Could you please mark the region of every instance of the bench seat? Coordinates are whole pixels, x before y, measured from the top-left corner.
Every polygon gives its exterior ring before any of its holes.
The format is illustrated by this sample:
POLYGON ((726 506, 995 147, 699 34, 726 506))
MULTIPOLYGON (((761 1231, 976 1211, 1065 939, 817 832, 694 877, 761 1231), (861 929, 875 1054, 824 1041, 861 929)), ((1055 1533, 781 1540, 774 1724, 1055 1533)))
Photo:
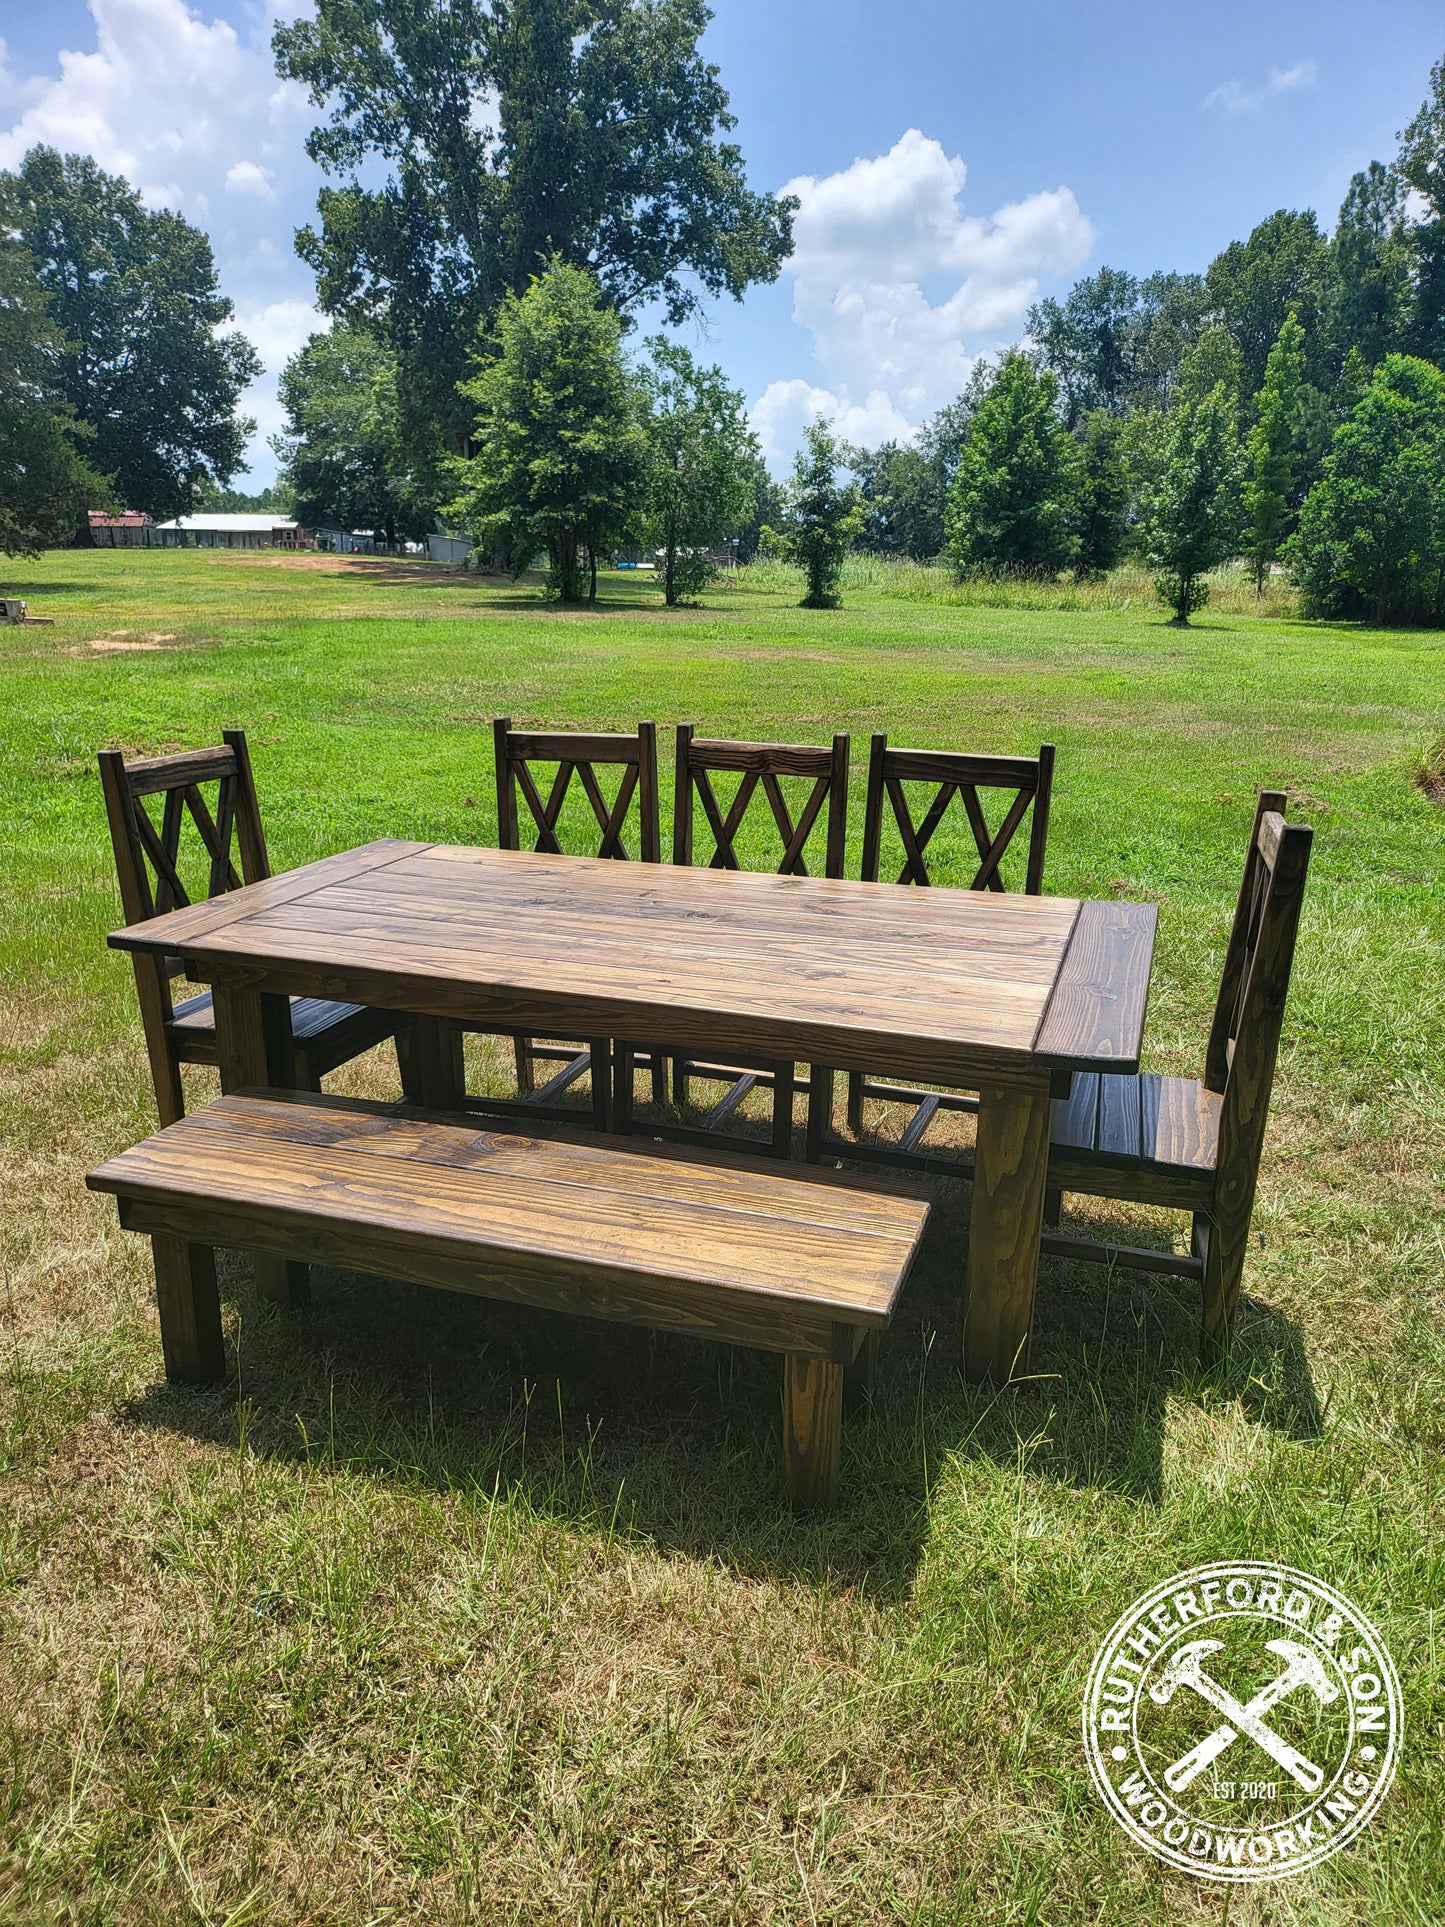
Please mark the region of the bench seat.
POLYGON ((475 1122, 409 1107, 298 1092, 236 1092, 171 1125, 88 1174, 89 1188, 118 1196, 122 1225, 152 1236, 168 1377, 203 1382, 226 1372, 211 1251, 218 1244, 779 1351, 785 1355, 785 1467, 789 1496, 798 1506, 832 1503, 836 1488, 844 1373, 871 1357, 871 1339, 888 1324, 918 1244, 929 1207, 915 1186, 896 1180, 860 1184, 829 1172, 778 1176, 751 1161, 591 1134, 538 1138, 476 1128, 475 1122))

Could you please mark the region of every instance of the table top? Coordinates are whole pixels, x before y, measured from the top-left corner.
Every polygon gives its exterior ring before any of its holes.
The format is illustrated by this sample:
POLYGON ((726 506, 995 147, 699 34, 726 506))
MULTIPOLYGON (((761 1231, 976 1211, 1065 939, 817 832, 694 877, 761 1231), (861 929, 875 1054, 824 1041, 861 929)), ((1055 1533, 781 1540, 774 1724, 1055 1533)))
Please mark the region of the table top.
POLYGON ((1158 913, 1154 906, 657 865, 384 839, 112 934, 113 947, 181 956, 195 981, 329 997, 456 1018, 484 1028, 523 1028, 779 1056, 948 1084, 1047 1067, 1137 1071, 1158 913))

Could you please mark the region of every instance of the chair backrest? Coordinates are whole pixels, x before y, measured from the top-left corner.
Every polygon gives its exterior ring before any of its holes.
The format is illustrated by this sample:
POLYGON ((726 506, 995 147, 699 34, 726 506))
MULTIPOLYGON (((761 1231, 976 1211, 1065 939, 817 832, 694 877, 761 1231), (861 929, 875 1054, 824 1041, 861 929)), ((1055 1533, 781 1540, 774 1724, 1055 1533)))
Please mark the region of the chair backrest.
POLYGON ((673 863, 690 866, 694 860, 694 800, 700 801, 714 848, 707 867, 740 870, 734 842, 755 793, 761 789, 782 842, 777 874, 809 875, 806 848, 821 818, 824 822, 823 873, 830 878, 844 876, 850 737, 835 734, 831 747, 744 742, 697 737, 691 724, 677 728, 673 841, 673 863), (782 778, 811 779, 812 785, 795 818, 783 789, 782 778), (725 808, 710 779, 717 773, 737 773, 741 780, 725 808))
POLYGON ((129 925, 189 904, 194 898, 182 876, 182 831, 188 815, 207 859, 202 900, 268 877, 270 870, 245 735, 238 729, 224 731, 222 746, 126 762, 121 751, 100 751, 99 763, 126 921, 129 925), (158 825, 147 803, 150 797, 163 797, 158 825), (215 783, 214 809, 201 792, 215 783))
POLYGON ((518 809, 519 790, 536 828, 535 851, 563 855, 559 832, 560 819, 574 774, 602 833, 596 856, 627 860, 631 855, 624 838, 634 796, 638 807, 638 846, 642 862, 661 861, 659 790, 655 722, 641 722, 635 735, 573 732, 513 731, 509 718, 497 718, 494 723, 499 848, 521 849, 518 809), (623 772, 612 802, 608 803, 595 771, 598 766, 619 766, 623 772), (557 765, 544 800, 531 767, 535 761, 557 765))
POLYGON ((1041 745, 1037 759, 891 748, 884 733, 872 737, 866 801, 861 879, 878 881, 887 807, 903 844, 905 861, 897 882, 930 885, 926 849, 955 798, 959 800, 970 827, 980 861, 968 888, 1005 892, 1001 863, 1025 817, 1032 810, 1024 888, 1026 894, 1041 894, 1055 750, 1052 744, 1041 745), (979 795, 980 789, 1015 791, 996 829, 990 829, 979 795), (934 791, 921 820, 915 823, 904 785, 910 782, 929 784, 934 791))
POLYGON ((1220 1120, 1219 1173, 1249 1171, 1250 1193, 1263 1139, 1309 863, 1312 829, 1284 822, 1287 798, 1280 791, 1260 794, 1205 1060, 1205 1088, 1224 1094, 1220 1120))

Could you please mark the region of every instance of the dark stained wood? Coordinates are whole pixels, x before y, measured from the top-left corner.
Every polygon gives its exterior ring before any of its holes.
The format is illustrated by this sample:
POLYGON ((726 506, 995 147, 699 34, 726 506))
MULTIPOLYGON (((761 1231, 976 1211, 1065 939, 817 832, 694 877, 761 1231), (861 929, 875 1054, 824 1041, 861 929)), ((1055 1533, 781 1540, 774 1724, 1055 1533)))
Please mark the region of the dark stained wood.
POLYGON ((1026 1372, 1042 1223, 1050 1115, 1049 1085, 1043 1079, 1031 1085, 1021 1080, 1012 1084, 981 1083, 970 1224, 969 1285, 965 1314, 964 1373, 969 1380, 1002 1383, 1026 1372))
MULTIPOLYGON (((656 723, 642 720, 635 735, 556 731, 513 731, 509 718, 499 717, 493 723, 499 846, 512 851, 522 848, 518 796, 525 802, 536 837, 534 853, 563 855, 557 828, 574 776, 593 813, 600 836, 594 852, 598 858, 628 861, 632 854, 627 841, 629 818, 636 805, 638 856, 647 865, 661 860, 656 723), (614 798, 608 800, 597 774, 597 766, 621 770, 614 798), (539 762, 557 765, 544 797, 532 765, 539 762)), ((609 1131, 613 1120, 613 1046, 610 1039, 596 1035, 586 1042, 540 1037, 518 1029, 513 1036, 517 1089, 516 1099, 468 1099, 469 1108, 491 1115, 519 1114, 565 1120, 576 1114, 558 1100, 585 1075, 589 1079, 594 1128, 609 1131), (556 1061, 563 1067, 538 1085, 537 1064, 556 1061)), ((645 1052, 657 1099, 665 1096, 665 1072, 660 1052, 645 1052)), ((637 1052, 629 1046, 628 1076, 637 1052)))
MULTIPOLYGON (((119 751, 101 752, 99 765, 126 924, 141 930, 157 916, 179 911, 193 929, 212 928, 242 884, 275 893, 269 863, 245 732, 227 729, 222 747, 126 762, 119 751), (194 905, 181 872, 181 838, 188 818, 206 858, 204 896, 194 905), (144 799, 163 797, 159 827, 144 799), (216 784, 214 805, 202 793, 202 785, 216 784)), ((184 1114, 181 1063, 215 1064, 218 1048, 209 998, 191 998, 177 1008, 170 985, 181 966, 176 954, 139 943, 130 946, 158 1113, 163 1124, 184 1114)), ((287 1065, 287 1078, 317 1088, 323 1074, 394 1034, 397 1020, 388 1012, 312 998, 293 1016, 294 1062, 287 1065)))
POLYGON ((162 1232, 151 1239, 164 1363, 167 1378, 173 1382, 209 1383, 226 1377, 225 1354, 213 1251, 209 1245, 188 1242, 184 1237, 162 1232))
MULTIPOLYGON (((1051 1193, 1073 1192, 1186 1210, 1194 1215, 1189 1258, 1049 1235, 1043 1249, 1052 1253, 1201 1278, 1203 1288, 1202 1351, 1207 1361, 1227 1351, 1241 1284, 1259 1165, 1308 865, 1312 831, 1283 821, 1281 793, 1264 792, 1256 811, 1202 1081, 1144 1075, 1125 1078, 1076 1073, 1069 1099, 1055 1104, 1047 1175, 1051 1193)), ((1076 995, 1087 974, 1076 971, 1064 1007, 1057 990, 1040 1033, 1040 1045, 1088 1038, 1087 1010, 1076 995)), ((1092 973, 1103 1001, 1120 974, 1106 963, 1092 973)), ((1119 944, 1119 968, 1136 981, 1140 970, 1127 945, 1119 944)), ((1096 1025, 1090 1042, 1098 1049, 1109 1028, 1096 1025)), ((1060 990, 1071 973, 1066 959, 1060 990)))
MULTIPOLYGON (((285 1087, 296 1056, 291 1046, 287 1000, 249 985, 217 985, 214 995, 218 1067, 223 1094, 242 1089, 272 1086, 285 1087)), ((309 1301, 310 1285, 308 1264, 252 1246, 255 1290, 262 1299, 283 1306, 300 1306, 309 1301)))
POLYGON ((840 1467, 844 1368, 839 1364, 815 1357, 790 1353, 784 1360, 783 1430, 785 1489, 790 1506, 796 1511, 833 1508, 837 1502, 840 1467))
POLYGON ((1036 1054, 1056 1064, 1086 1070, 1107 1063, 1121 1071, 1138 1070, 1158 917, 1155 904, 1089 902, 1083 903, 1035 1041, 1036 1054))
POLYGON ((836 1496, 843 1373, 869 1334, 887 1325, 917 1248, 929 1205, 896 1186, 871 1190, 761 1173, 741 1159, 710 1166, 680 1150, 653 1156, 617 1139, 536 1140, 480 1131, 464 1120, 359 1101, 237 1093, 107 1161, 86 1178, 91 1189, 117 1195, 123 1224, 154 1239, 169 1374, 211 1377, 223 1370, 209 1247, 231 1244, 526 1303, 773 1348, 785 1353, 785 1467, 789 1498, 799 1506, 832 1504, 836 1496))

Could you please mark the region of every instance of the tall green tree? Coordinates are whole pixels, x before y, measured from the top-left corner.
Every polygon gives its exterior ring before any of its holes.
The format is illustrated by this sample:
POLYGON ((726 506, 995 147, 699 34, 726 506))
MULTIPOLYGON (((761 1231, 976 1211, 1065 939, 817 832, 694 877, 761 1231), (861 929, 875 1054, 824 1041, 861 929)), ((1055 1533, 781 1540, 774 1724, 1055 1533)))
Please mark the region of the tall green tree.
POLYGON ((1079 576, 1102 577, 1118 562, 1127 531, 1130 491, 1125 456, 1125 424, 1116 413, 1098 409, 1082 425, 1076 482, 1077 492, 1076 514, 1077 546, 1074 561, 1079 576))
POLYGON ((697 595, 709 578, 712 549, 740 535, 741 523, 751 507, 758 445, 747 423, 744 396, 726 382, 719 367, 699 367, 687 349, 656 336, 646 343, 652 360, 638 371, 645 409, 648 460, 645 527, 663 555, 665 604, 673 607, 681 597, 697 595))
POLYGON ((1445 373, 1419 357, 1387 356, 1348 420, 1338 430, 1322 476, 1306 500, 1289 552, 1307 614, 1363 617, 1379 623, 1445 623, 1445 373))
POLYGON ((1386 355, 1407 345, 1412 322, 1411 250, 1407 232, 1407 189, 1396 171, 1374 162, 1352 177, 1331 242, 1335 265, 1333 310, 1327 319, 1340 360, 1355 349, 1371 369, 1386 355))
POLYGON ((1416 354, 1440 365, 1445 363, 1445 64, 1445 60, 1432 67, 1429 93, 1416 116, 1403 131, 1395 171, 1420 200, 1421 216, 1411 224, 1406 234, 1413 258, 1413 305, 1411 343, 1416 354))
POLYGON ((1265 380, 1258 397, 1255 423, 1247 439, 1243 506, 1246 525, 1246 552, 1254 568, 1257 595, 1262 593, 1265 576, 1278 555, 1290 518, 1297 460, 1295 430, 1304 364, 1304 331, 1293 311, 1286 318, 1267 362, 1265 380))
POLYGON ((1167 458, 1162 479, 1150 508, 1146 532, 1148 563, 1157 571, 1156 590, 1177 625, 1187 626, 1191 614, 1207 602, 1209 590, 1203 576, 1233 554, 1239 531, 1241 462, 1232 403, 1221 384, 1199 402, 1181 402, 1170 418, 1167 458))
POLYGON ((110 484, 79 455, 75 442, 76 427, 63 402, 51 401, 56 363, 64 347, 50 318, 32 257, 14 235, 13 186, 0 177, 0 553, 29 555, 74 539, 88 507, 105 505, 111 498, 110 484))
POLYGON ((1130 354, 1131 376, 1127 399, 1131 409, 1162 409, 1171 406, 1176 396, 1180 368, 1207 322, 1208 300, 1202 275, 1156 272, 1140 281, 1130 354))
POLYGON ((207 235, 169 210, 150 211, 126 181, 103 172, 89 156, 62 156, 43 145, 28 152, 14 178, 12 206, 16 234, 34 260, 51 318, 65 343, 55 359, 53 395, 91 430, 86 459, 111 476, 124 503, 163 519, 190 511, 207 483, 225 483, 244 466, 245 443, 255 424, 236 413, 240 394, 261 369, 251 344, 238 332, 219 332, 233 316, 233 304, 221 295, 207 235))
POLYGON ((1132 384, 1138 343, 1139 284, 1131 274, 1105 267, 1092 277, 1077 281, 1063 303, 1045 298, 1028 310, 1028 331, 1037 344, 1042 364, 1056 376, 1068 428, 1073 429, 1085 414, 1099 409, 1122 410, 1132 384))
POLYGON ((1046 574, 1064 567, 1074 556, 1077 483, 1074 443, 1059 419, 1057 378, 1048 370, 1038 371, 1027 356, 1014 351, 1005 357, 990 388, 972 420, 967 443, 962 449, 949 501, 947 527, 949 557, 960 574, 978 570, 1008 570, 1046 574))
POLYGON ((842 483, 839 478, 845 454, 826 419, 809 423, 785 495, 785 517, 780 534, 785 555, 805 570, 807 587, 801 606, 816 609, 836 608, 844 557, 863 524, 864 511, 855 485, 842 483))
POLYGON ((562 600, 581 600, 586 572, 589 599, 595 600, 597 551, 620 537, 643 504, 647 481, 647 445, 636 388, 621 352, 621 318, 601 303, 597 282, 587 272, 558 263, 534 279, 524 295, 506 295, 496 325, 499 352, 485 357, 462 391, 473 405, 475 454, 454 464, 462 487, 446 515, 482 542, 507 544, 515 576, 543 549, 549 557, 549 586, 562 600))
POLYGON ((1263 385, 1269 352, 1290 309, 1297 311, 1312 350, 1307 372, 1318 385, 1327 386, 1331 372, 1327 365, 1326 333, 1320 324, 1332 301, 1334 263, 1313 211, 1279 210, 1255 227, 1246 241, 1230 243, 1210 264, 1205 278, 1209 301, 1238 344, 1242 360, 1241 397, 1247 404, 1263 385))
POLYGON ((329 314, 376 331, 399 354, 408 430, 417 438, 465 429, 454 391, 478 336, 507 291, 520 295, 553 257, 595 273, 606 303, 622 311, 656 300, 674 323, 695 310, 704 295, 741 295, 750 284, 774 279, 791 249, 791 201, 750 191, 719 72, 697 47, 710 15, 700 0, 318 0, 314 16, 278 26, 272 39, 279 74, 303 84, 323 116, 306 149, 337 184, 321 191, 318 223, 297 234, 298 251, 317 273, 320 304, 329 314))
POLYGON ((285 433, 271 440, 300 522, 371 530, 388 542, 421 538, 433 527, 441 478, 416 472, 403 446, 399 425, 395 358, 373 336, 361 330, 341 328, 315 335, 285 364, 278 393, 288 415, 285 433))

